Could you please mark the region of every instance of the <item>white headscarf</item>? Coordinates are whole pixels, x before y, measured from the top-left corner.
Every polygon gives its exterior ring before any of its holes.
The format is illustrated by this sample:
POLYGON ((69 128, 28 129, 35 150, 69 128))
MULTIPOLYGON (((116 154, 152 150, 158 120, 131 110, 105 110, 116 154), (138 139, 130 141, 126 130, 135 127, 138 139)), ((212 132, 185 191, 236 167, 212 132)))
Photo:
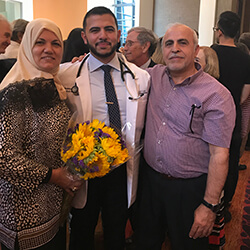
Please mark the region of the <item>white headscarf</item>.
POLYGON ((59 69, 59 65, 52 71, 48 72, 42 71, 39 67, 35 62, 32 54, 32 50, 34 46, 36 41, 44 29, 51 31, 56 35, 60 42, 63 47, 63 41, 60 29, 55 23, 47 19, 40 18, 32 21, 27 25, 24 35, 21 42, 18 54, 17 61, 9 72, 5 77, 0 85, 0 89, 4 88, 8 85, 17 81, 33 79, 37 77, 43 77, 47 79, 51 79, 53 78, 60 97, 60 99, 66 99, 67 94, 64 88, 58 78, 57 75, 59 69))

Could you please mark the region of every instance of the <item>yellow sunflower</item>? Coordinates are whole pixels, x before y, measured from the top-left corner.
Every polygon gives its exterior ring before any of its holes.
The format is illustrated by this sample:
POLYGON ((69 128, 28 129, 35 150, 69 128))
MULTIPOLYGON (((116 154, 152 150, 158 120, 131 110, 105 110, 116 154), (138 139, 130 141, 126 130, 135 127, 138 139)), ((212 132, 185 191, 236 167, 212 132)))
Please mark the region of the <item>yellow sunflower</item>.
POLYGON ((111 165, 114 166, 118 166, 122 164, 128 160, 129 158, 129 156, 127 148, 126 148, 122 150, 121 150, 119 154, 116 158, 111 165))
POLYGON ((87 157, 93 152, 96 140, 94 137, 87 136, 89 137, 85 137, 81 139, 81 142, 82 146, 81 150, 79 150, 78 156, 78 160, 83 160, 87 157))
POLYGON ((101 145, 104 150, 108 156, 113 157, 111 158, 115 158, 120 154, 121 148, 121 146, 117 140, 113 140, 112 138, 102 138, 101 141, 101 145))
POLYGON ((112 138, 115 140, 118 140, 119 141, 118 137, 119 139, 119 137, 117 133, 115 132, 113 128, 109 127, 105 127, 101 130, 103 130, 103 132, 109 134, 111 137, 112 138))
POLYGON ((96 130, 100 129, 98 128, 102 129, 103 129, 103 128, 105 125, 105 123, 100 121, 96 119, 95 118, 91 124, 90 122, 90 127, 91 127, 96 130))
POLYGON ((86 180, 92 178, 105 176, 110 170, 110 165, 107 160, 107 157, 105 155, 101 154, 98 153, 97 156, 96 160, 90 164, 89 165, 90 172, 87 172, 82 178, 86 180), (98 170, 93 172, 91 172, 91 169, 93 169, 97 168, 98 165, 98 170))

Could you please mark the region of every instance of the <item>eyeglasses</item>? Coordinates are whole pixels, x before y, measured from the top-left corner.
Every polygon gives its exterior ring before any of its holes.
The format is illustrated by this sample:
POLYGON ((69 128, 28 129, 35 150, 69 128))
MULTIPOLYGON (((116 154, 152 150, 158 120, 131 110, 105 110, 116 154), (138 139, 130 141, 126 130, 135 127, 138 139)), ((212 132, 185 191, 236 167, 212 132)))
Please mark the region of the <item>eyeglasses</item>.
POLYGON ((126 41, 124 44, 123 42, 123 47, 125 47, 127 45, 129 47, 133 46, 134 43, 139 43, 139 41, 133 41, 130 40, 126 41))
POLYGON ((213 31, 215 32, 219 30, 221 28, 215 27, 213 27, 213 31))

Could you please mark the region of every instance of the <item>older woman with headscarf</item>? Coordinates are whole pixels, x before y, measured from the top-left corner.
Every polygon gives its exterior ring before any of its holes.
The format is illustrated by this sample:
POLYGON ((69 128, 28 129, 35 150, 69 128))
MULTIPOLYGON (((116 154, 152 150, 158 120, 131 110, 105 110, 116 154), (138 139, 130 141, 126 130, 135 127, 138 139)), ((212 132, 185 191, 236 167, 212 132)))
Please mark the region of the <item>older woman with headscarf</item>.
POLYGON ((17 61, 0 86, 0 124, 0 241, 2 245, 2 250, 7 249, 65 249, 65 230, 60 229, 60 215, 63 196, 63 190, 71 194, 82 185, 81 181, 74 180, 63 166, 60 156, 60 152, 71 114, 65 102, 66 92, 58 79, 57 74, 63 51, 63 43, 60 30, 54 23, 46 19, 36 19, 28 24, 20 47, 17 61))

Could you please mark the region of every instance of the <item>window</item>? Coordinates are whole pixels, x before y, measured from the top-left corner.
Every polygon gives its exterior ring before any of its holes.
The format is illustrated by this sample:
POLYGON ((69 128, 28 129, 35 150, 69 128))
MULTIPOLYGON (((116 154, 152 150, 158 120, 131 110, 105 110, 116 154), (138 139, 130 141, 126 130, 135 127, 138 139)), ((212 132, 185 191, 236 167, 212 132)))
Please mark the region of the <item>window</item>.
POLYGON ((118 29, 122 30, 121 31, 121 44, 125 43, 127 35, 127 31, 131 28, 135 26, 135 0, 115 0, 114 7, 114 13, 117 18, 118 24, 118 29))
POLYGON ((17 19, 22 18, 29 21, 33 19, 33 0, 0 0, 0 13, 4 15, 8 20, 10 22, 17 19))
POLYGON ((0 13, 4 15, 9 21, 12 21, 19 18, 22 18, 22 3, 15 1, 10 0, 6 1, 0 0, 0 13))

